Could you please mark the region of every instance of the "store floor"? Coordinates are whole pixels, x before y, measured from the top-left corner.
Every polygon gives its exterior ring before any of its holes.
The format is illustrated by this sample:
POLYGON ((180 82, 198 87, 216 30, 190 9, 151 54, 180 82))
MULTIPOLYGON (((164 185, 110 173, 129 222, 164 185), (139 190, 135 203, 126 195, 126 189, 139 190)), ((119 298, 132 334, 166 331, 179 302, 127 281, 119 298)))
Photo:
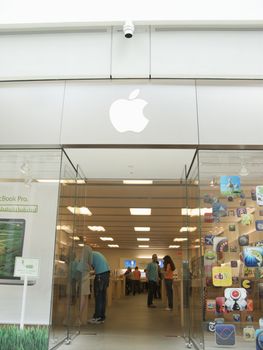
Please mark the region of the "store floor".
POLYGON ((66 350, 85 350, 89 349, 104 350, 121 350, 125 349, 138 350, 159 350, 163 348, 167 350, 172 349, 185 349, 185 343, 182 334, 180 323, 180 319, 175 311, 166 311, 162 302, 157 299, 155 303, 158 307, 154 309, 146 307, 147 294, 140 294, 142 295, 127 296, 119 300, 115 301, 111 307, 107 309, 107 318, 104 324, 82 326, 80 334, 72 343, 70 346, 64 345, 59 349, 66 350))

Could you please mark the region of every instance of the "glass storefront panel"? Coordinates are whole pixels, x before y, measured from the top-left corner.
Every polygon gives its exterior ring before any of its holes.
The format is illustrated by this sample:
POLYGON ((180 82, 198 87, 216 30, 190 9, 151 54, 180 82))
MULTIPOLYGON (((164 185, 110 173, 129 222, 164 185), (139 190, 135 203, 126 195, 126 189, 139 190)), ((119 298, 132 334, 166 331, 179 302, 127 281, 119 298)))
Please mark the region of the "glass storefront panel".
POLYGON ((199 172, 200 208, 207 208, 205 214, 201 216, 201 223, 204 264, 203 263, 204 277, 203 281, 204 287, 204 329, 205 349, 223 348, 227 346, 234 346, 240 349, 262 349, 262 307, 263 263, 262 235, 263 225, 262 215, 263 195, 263 151, 217 151, 199 151, 199 172))
POLYGON ((2 350, 8 349, 33 348, 41 350, 47 350, 50 320, 54 248, 56 227, 60 169, 61 161, 61 150, 57 149, 51 150, 7 150, 1 149, 0 154, 0 283, 0 346, 2 350))
POLYGON ((76 201, 77 195, 78 178, 77 171, 72 165, 65 153, 63 151, 61 163, 58 215, 55 251, 54 276, 53 283, 52 327, 50 333, 50 349, 62 342, 70 342, 74 331, 76 333, 79 328, 78 314, 79 306, 79 288, 77 274, 77 263, 75 251, 75 247, 79 243, 76 229, 77 205, 76 201))
POLYGON ((203 315, 203 307, 202 309, 203 299, 202 272, 202 259, 200 219, 200 205, 199 180, 198 155, 197 155, 192 165, 187 178, 187 205, 186 212, 182 213, 187 218, 188 236, 188 244, 187 248, 188 258, 188 266, 185 266, 186 276, 186 286, 188 301, 188 315, 186 316, 188 321, 189 343, 190 346, 192 342, 196 348, 203 349, 203 331, 202 327, 203 315))

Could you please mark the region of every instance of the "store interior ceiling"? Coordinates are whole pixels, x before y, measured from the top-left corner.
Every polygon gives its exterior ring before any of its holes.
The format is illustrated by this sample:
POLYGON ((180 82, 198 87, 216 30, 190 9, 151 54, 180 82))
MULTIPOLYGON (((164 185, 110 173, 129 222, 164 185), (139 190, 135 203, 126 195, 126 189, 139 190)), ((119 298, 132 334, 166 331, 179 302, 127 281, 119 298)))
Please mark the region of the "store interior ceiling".
MULTIPOLYGON (((80 237, 78 244, 85 242, 97 248, 109 248, 108 244, 117 244, 119 249, 141 249, 138 245, 149 246, 148 250, 161 249, 168 249, 171 245, 177 247, 172 249, 186 249, 188 244, 193 247, 198 247, 199 243, 198 238, 199 233, 198 229, 192 232, 179 232, 184 227, 198 227, 200 218, 183 216, 180 209, 188 207, 195 208, 205 204, 199 202, 198 183, 211 194, 218 190, 219 176, 228 174, 238 174, 245 167, 250 176, 242 176, 243 183, 257 177, 260 178, 263 170, 262 154, 256 151, 252 151, 239 153, 235 151, 229 153, 204 151, 199 158, 201 180, 198 180, 197 161, 193 161, 196 149, 158 149, 144 148, 140 149, 132 148, 123 149, 119 148, 97 148, 81 149, 65 149, 67 156, 75 167, 79 169, 80 177, 83 181, 76 185, 72 183, 65 183, 61 185, 58 224, 62 227, 69 227, 68 237, 80 237), (87 207, 93 215, 72 214, 67 207, 87 207), (130 208, 151 208, 151 215, 131 215, 130 208), (185 170, 189 170, 192 163, 191 180, 188 185, 188 199, 186 195, 185 170), (151 180, 152 184, 124 184, 123 180, 151 180), (103 226, 106 231, 91 231, 88 226, 103 226), (135 231, 135 227, 148 227, 151 231, 135 231), (113 241, 103 241, 99 237, 110 237, 113 241), (148 241, 138 241, 137 238, 148 238, 148 241), (183 241, 179 238, 189 238, 183 241)), ((34 182, 39 177, 52 177, 52 173, 57 172, 57 165, 60 161, 60 156, 44 150, 33 152, 28 157, 28 152, 20 153, 19 160, 16 151, 9 151, 7 155, 2 157, 0 162, 4 162, 1 172, 2 179, 12 177, 10 173, 14 162, 18 163, 16 177, 21 177, 21 169, 25 163, 30 170, 30 175, 34 182)), ((65 169, 63 174, 67 177, 74 177, 74 170, 64 156, 65 169)), ((205 224, 201 228, 209 233, 212 224, 205 224)), ((218 234, 224 230, 223 225, 218 225, 218 234)))

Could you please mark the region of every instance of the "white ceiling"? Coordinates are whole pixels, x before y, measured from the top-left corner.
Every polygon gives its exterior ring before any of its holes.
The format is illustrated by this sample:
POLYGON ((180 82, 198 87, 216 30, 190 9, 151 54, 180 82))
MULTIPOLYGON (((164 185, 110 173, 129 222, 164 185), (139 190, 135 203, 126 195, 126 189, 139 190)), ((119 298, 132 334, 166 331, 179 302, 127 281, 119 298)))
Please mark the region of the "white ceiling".
POLYGON ((66 153, 76 168, 77 164, 86 178, 91 179, 167 179, 171 179, 175 180, 184 178, 185 165, 189 169, 196 149, 65 149, 66 153))

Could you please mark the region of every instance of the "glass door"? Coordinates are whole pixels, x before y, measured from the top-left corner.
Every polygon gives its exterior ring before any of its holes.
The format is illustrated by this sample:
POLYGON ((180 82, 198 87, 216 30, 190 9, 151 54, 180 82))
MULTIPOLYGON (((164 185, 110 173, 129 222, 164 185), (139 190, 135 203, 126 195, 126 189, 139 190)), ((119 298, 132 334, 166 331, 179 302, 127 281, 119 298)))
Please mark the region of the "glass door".
POLYGON ((186 181, 186 189, 187 207, 182 215, 185 215, 188 229, 188 235, 187 260, 183 262, 184 282, 185 306, 185 333, 188 347, 191 347, 193 343, 196 349, 203 349, 203 330, 202 326, 203 322, 203 286, 202 269, 203 263, 201 243, 201 229, 200 224, 201 212, 199 194, 199 180, 198 155, 197 155, 188 174, 186 181))

